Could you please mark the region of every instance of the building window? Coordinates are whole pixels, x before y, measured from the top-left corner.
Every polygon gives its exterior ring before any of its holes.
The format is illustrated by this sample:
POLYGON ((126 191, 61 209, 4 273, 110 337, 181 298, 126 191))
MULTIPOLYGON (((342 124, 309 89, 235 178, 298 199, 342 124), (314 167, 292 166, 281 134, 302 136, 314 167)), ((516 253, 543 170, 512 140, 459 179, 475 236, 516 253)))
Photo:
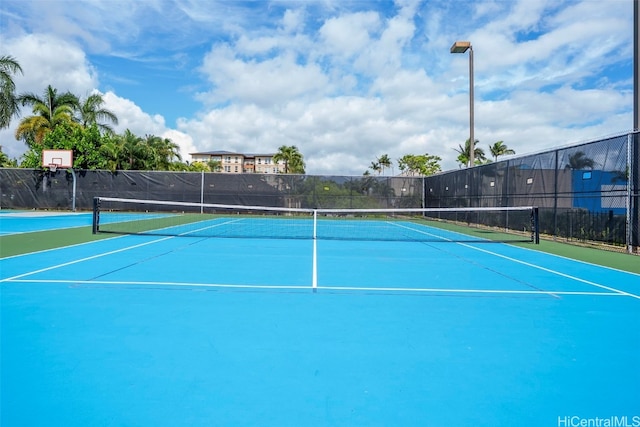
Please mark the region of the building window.
POLYGON ((234 159, 236 164, 237 162, 238 164, 238 158, 236 155, 234 159))
POLYGON ((230 166, 225 166, 224 168, 225 172, 230 172, 230 166))
POLYGON ((229 163, 231 162, 231 157, 229 156, 227 156, 225 160, 228 164, 229 163))
POLYGON ((235 166, 235 171, 237 174, 238 170, 238 166, 235 166))

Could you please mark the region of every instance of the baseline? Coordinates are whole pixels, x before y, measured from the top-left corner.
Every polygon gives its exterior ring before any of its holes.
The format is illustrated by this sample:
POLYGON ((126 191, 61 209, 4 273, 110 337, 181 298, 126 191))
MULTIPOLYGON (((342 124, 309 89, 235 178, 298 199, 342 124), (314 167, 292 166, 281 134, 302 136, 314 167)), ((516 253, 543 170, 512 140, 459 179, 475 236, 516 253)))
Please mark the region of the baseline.
POLYGON ((612 292, 637 299, 640 299, 640 295, 638 295, 608 286, 555 270, 521 260, 505 255, 490 251, 486 249, 480 248, 467 243, 454 241, 454 240, 425 231, 416 229, 402 225, 396 224, 399 227, 409 229, 416 232, 440 238, 442 240, 450 242, 468 248, 491 255, 513 262, 543 271, 556 275, 585 284, 603 289, 612 292))
POLYGON ((456 242, 460 245, 468 248, 504 259, 512 262, 543 271, 562 277, 585 284, 609 291, 618 293, 625 296, 631 297, 636 299, 640 299, 640 295, 638 295, 608 286, 604 285, 582 278, 538 265, 505 255, 490 251, 485 249, 479 248, 469 244, 456 242))
POLYGON ((555 291, 480 289, 424 288, 380 287, 321 286, 313 287, 306 285, 254 285, 232 284, 179 282, 161 281, 118 281, 90 280, 32 279, 10 278, 2 281, 14 283, 45 283, 87 286, 91 287, 95 285, 119 286, 156 287, 161 286, 195 288, 247 289, 252 290, 286 290, 327 291, 370 292, 396 292, 421 294, 434 293, 469 294, 538 295, 548 296, 550 294, 554 295, 597 296, 626 296, 625 294, 618 292, 555 291))

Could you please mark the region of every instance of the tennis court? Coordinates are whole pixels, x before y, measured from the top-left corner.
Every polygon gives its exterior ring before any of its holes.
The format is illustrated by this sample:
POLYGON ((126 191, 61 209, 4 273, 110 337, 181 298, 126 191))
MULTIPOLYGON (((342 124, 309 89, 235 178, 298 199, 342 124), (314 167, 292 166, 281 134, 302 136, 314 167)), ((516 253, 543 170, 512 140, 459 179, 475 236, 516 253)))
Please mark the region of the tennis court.
MULTIPOLYGON (((153 234, 116 234, 100 240, 1 259, 2 425, 13 426, 502 426, 566 426, 599 418, 640 425, 640 275, 539 252, 535 244, 488 243, 475 237, 416 225, 420 239, 365 238, 386 225, 359 221, 353 227, 367 230, 359 238, 207 237, 188 228, 153 234)), ((24 216, 21 230, 54 226, 46 217, 24 216)), ((353 218, 330 218, 332 227, 352 229, 353 218)), ((264 230, 279 219, 257 218, 251 230, 264 230)), ((74 219, 90 235, 91 216, 83 213, 74 219)), ((1 214, 0 229, 7 234, 12 226, 1 214)), ((309 218, 302 218, 294 226, 308 230, 309 218)), ((104 213, 104 226, 121 221, 104 213)), ((237 217, 233 224, 254 222, 254 218, 237 217)), ((404 222, 392 224, 406 234, 408 227, 404 222)))

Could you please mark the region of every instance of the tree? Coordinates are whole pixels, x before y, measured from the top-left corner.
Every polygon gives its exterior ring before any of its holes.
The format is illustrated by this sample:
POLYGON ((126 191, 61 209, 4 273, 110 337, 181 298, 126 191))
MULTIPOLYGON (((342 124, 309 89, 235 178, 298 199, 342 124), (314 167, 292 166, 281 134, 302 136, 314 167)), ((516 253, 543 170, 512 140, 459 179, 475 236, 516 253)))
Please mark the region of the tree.
MULTIPOLYGON (((92 170, 110 168, 108 161, 108 157, 104 155, 104 146, 108 146, 111 136, 101 134, 95 125, 86 128, 73 123, 61 123, 44 136, 40 144, 33 145, 25 154, 21 167, 37 168, 41 167, 42 151, 46 149, 63 150, 73 150, 73 163, 72 167, 79 169, 92 170)), ((116 170, 114 166, 111 170, 116 170)))
POLYGON ((498 141, 491 145, 490 146, 490 151, 496 162, 497 162, 499 156, 515 154, 515 150, 508 148, 506 144, 505 145, 503 141, 498 141))
POLYGON ((104 160, 105 168, 113 172, 120 168, 120 151, 121 147, 120 144, 120 140, 118 136, 113 136, 107 141, 102 144, 99 149, 100 154, 104 160))
POLYGON ((144 139, 136 135, 128 129, 123 134, 117 136, 118 152, 118 169, 129 170, 151 170, 152 158, 150 147, 145 143, 144 139))
POLYGON ((222 162, 219 160, 210 160, 208 163, 209 169, 213 172, 220 172, 222 169, 222 162))
POLYGON ((205 163, 197 161, 193 162, 189 165, 189 170, 195 172, 209 172, 210 170, 209 166, 205 163))
POLYGON ((9 158, 4 152, 0 151, 0 167, 8 167, 10 164, 10 160, 9 158))
POLYGON ((384 172, 385 168, 388 168, 392 166, 392 162, 387 154, 384 154, 377 159, 377 164, 378 164, 383 175, 384 175, 384 172))
POLYGON ((578 151, 573 154, 569 155, 568 163, 565 167, 565 169, 580 170, 590 168, 588 169, 593 169, 595 165, 595 161, 593 159, 586 157, 586 154, 582 151, 578 151))
POLYGON ((107 109, 103 108, 104 102, 102 95, 98 93, 94 93, 89 96, 78 104, 77 113, 79 122, 85 127, 93 125, 97 125, 100 130, 105 133, 113 133, 113 129, 107 124, 102 122, 107 121, 117 125, 118 123, 118 118, 114 113, 107 109))
POLYGON ((273 157, 274 162, 284 162, 284 173, 286 174, 290 173, 295 174, 305 174, 305 164, 303 159, 303 155, 299 152, 296 146, 284 146, 279 147, 278 151, 273 157))
POLYGON ((426 176, 441 172, 441 167, 439 163, 442 159, 438 156, 432 155, 426 153, 422 155, 417 155, 407 154, 398 160, 398 164, 399 168, 402 172, 412 176, 417 175, 426 176))
POLYGON ((93 170, 98 169, 103 169, 108 167, 107 158, 101 154, 101 147, 107 144, 111 136, 101 134, 96 124, 86 127, 79 126, 67 123, 63 123, 55 127, 55 129, 46 134, 41 145, 36 148, 41 149, 67 149, 73 151, 73 167, 77 169, 93 170))
POLYGON ((17 167, 17 161, 14 159, 10 159, 7 154, 2 151, 2 146, 0 146, 0 167, 17 167))
POLYGON ((150 150, 150 153, 152 157, 152 161, 151 168, 157 170, 169 170, 172 163, 176 160, 181 161, 181 156, 179 152, 179 145, 175 143, 169 138, 163 138, 153 135, 146 135, 144 142, 150 150))
POLYGON ((62 123, 74 123, 73 114, 79 105, 78 98, 69 91, 59 95, 56 89, 49 85, 46 89, 42 97, 32 93, 21 94, 18 98, 18 102, 23 106, 32 106, 33 115, 22 120, 16 131, 15 135, 16 139, 23 139, 30 148, 34 144, 40 144, 47 133, 52 131, 56 126, 62 123))
MULTIPOLYGON (((459 153, 457 160, 461 165, 461 166, 470 167, 469 160, 470 162, 470 139, 466 139, 464 148, 460 144, 458 149, 453 149, 459 153)), ((486 160, 486 158, 484 150, 478 146, 479 141, 475 140, 474 161, 475 165, 483 164, 486 160)))
POLYGON ((369 167, 371 170, 380 174, 382 169, 379 163, 380 162, 375 161, 374 163, 373 161, 369 167))
POLYGON ((22 69, 17 61, 11 56, 5 56, 0 56, 0 129, 8 128, 11 120, 13 117, 18 115, 19 111, 19 103, 15 93, 15 84, 12 77, 17 73, 23 73, 22 69))

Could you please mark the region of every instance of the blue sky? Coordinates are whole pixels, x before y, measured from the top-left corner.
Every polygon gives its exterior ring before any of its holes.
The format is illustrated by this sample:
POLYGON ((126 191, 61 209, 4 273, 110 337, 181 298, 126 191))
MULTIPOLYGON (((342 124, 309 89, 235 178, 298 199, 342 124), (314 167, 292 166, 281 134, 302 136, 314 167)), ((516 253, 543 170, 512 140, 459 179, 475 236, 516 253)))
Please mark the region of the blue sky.
MULTIPOLYGON (((121 120, 116 130, 169 137, 179 144, 185 161, 190 152, 216 150, 247 152, 275 152, 280 145, 296 145, 305 157, 308 173, 361 175, 378 156, 386 153, 394 160, 406 154, 430 153, 442 157, 444 169, 457 168, 455 148, 468 138, 468 55, 451 55, 448 50, 455 40, 470 40, 474 51, 475 103, 475 136, 488 154, 488 146, 500 139, 520 155, 627 131, 632 127, 633 90, 632 83, 633 4, 631 0, 520 0, 374 1, 354 0, 288 1, 144 0, 136 1, 60 0, 24 1, 4 0, 0 5, 0 53, 17 57, 25 73, 16 77, 17 91, 42 93, 47 84, 83 96, 97 90, 103 93, 108 106, 121 120)), ((0 143, 9 157, 19 157, 27 147, 12 136, 19 119, 12 122, 12 129, 0 131, 0 143)))

